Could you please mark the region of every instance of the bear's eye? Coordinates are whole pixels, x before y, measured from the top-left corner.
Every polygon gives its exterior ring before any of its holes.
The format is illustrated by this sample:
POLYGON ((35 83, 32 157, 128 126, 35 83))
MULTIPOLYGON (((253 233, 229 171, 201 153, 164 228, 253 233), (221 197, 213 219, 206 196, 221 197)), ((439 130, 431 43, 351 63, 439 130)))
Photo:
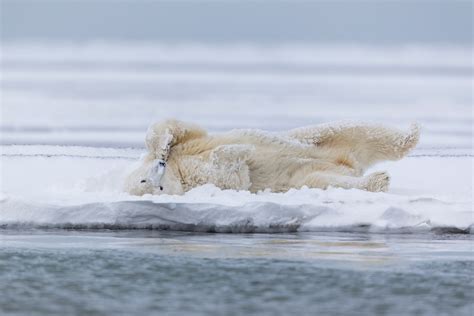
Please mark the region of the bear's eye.
POLYGON ((160 188, 160 191, 163 191, 163 186, 158 187, 160 188))
POLYGON ((146 183, 146 180, 141 180, 140 183, 146 183))

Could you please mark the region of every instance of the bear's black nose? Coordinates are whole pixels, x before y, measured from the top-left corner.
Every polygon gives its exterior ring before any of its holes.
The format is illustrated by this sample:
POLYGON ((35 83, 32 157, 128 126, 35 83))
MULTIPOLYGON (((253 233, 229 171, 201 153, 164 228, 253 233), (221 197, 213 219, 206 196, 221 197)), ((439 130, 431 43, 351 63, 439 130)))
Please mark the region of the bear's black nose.
POLYGON ((162 161, 160 161, 159 164, 159 166, 164 167, 165 167, 166 163, 162 161))
POLYGON ((139 182, 143 183, 146 183, 146 180, 142 180, 139 182))

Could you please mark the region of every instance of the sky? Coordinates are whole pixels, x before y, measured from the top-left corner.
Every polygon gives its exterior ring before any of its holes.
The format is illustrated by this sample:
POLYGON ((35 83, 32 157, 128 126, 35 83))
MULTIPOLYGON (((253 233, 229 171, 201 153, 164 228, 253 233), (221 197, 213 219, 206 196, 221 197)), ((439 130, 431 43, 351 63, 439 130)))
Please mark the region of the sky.
POLYGON ((131 0, 125 1, 103 0, 65 0, 1 0, 1 41, 36 40, 82 41, 99 40, 121 41, 126 40, 177 42, 183 41, 206 42, 253 42, 262 43, 285 42, 340 42, 398 44, 423 43, 472 45, 473 32, 472 27, 472 1, 431 1, 425 0, 361 1, 357 0, 341 1, 175 1, 131 0))

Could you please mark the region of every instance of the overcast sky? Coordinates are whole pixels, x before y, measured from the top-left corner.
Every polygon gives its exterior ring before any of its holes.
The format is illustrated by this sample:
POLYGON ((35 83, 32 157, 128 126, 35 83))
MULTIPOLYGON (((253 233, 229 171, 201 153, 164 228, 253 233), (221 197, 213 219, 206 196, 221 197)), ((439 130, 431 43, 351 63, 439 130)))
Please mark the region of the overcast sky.
POLYGON ((83 1, 1 0, 1 30, 2 40, 12 40, 41 39, 69 41, 81 40, 128 40, 195 41, 282 42, 302 41, 323 42, 385 43, 389 44, 412 43, 450 43, 467 45, 472 43, 472 1, 429 1, 425 0, 373 1, 199 1, 117 1, 109 0, 83 1))

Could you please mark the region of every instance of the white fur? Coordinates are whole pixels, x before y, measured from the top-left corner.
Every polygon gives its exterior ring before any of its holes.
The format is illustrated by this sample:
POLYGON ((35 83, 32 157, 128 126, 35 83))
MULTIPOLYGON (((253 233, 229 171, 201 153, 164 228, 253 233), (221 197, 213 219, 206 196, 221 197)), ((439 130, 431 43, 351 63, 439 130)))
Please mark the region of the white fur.
POLYGON ((305 186, 324 189, 330 186, 346 188, 356 188, 371 191, 387 191, 390 177, 384 172, 378 172, 363 176, 366 169, 380 161, 401 159, 417 144, 420 132, 417 125, 413 125, 408 132, 373 124, 350 122, 339 122, 299 128, 282 133, 269 133, 258 130, 234 130, 223 134, 209 135, 201 128, 195 125, 174 120, 169 120, 151 126, 147 132, 146 143, 148 151, 139 168, 130 174, 126 181, 126 191, 134 195, 153 194, 181 194, 199 185, 211 183, 223 189, 248 190, 255 192, 266 189, 270 189, 275 192, 283 192, 290 189, 305 186), (167 162, 160 186, 153 185, 147 177, 156 159, 161 159, 167 162))

